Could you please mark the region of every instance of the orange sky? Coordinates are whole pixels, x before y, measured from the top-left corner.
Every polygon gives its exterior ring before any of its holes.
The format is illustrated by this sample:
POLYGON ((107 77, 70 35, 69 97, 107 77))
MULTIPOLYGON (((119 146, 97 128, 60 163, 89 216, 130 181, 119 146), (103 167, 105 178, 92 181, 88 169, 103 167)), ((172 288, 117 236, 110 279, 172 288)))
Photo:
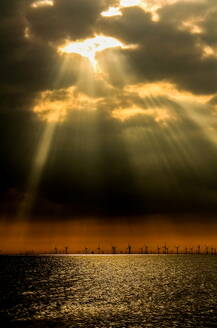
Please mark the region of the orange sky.
POLYGON ((93 219, 64 222, 22 222, 12 223, 2 222, 0 226, 0 248, 3 253, 8 252, 16 253, 22 251, 33 250, 38 252, 49 251, 53 251, 54 247, 62 250, 67 245, 70 251, 75 251, 82 250, 86 247, 94 250, 99 246, 106 251, 110 250, 113 244, 119 249, 125 250, 129 242, 133 246, 134 251, 146 245, 155 248, 161 246, 166 242, 168 246, 175 250, 175 245, 182 245, 184 247, 196 246, 200 244, 204 246, 217 247, 216 239, 217 223, 180 223, 173 223, 166 217, 151 217, 144 223, 137 221, 129 223, 118 221, 110 223, 104 223, 101 221, 93 219))

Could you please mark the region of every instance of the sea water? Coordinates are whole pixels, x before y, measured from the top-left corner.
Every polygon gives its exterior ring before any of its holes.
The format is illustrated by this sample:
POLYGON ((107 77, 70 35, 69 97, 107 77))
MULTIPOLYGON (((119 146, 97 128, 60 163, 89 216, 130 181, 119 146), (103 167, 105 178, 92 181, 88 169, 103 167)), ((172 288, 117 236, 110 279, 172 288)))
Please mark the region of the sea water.
POLYGON ((24 257, 0 256, 0 319, 1 327, 26 327, 30 328, 41 327, 73 327, 120 328, 129 327, 133 328, 146 327, 170 328, 175 327, 185 328, 189 327, 202 328, 217 327, 217 256, 213 255, 131 255, 127 256, 115 255, 106 255, 102 256, 52 256, 24 257))

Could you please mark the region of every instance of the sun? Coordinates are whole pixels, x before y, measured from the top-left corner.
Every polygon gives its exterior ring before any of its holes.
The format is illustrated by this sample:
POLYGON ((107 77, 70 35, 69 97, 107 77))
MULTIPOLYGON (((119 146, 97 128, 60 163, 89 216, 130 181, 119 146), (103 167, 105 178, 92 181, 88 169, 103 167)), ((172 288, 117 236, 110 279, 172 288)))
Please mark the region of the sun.
POLYGON ((97 65, 96 56, 97 52, 99 52, 109 48, 113 48, 118 47, 124 48, 124 44, 122 43, 118 40, 112 37, 102 36, 103 35, 98 35, 93 38, 87 39, 82 41, 70 42, 68 41, 62 46, 57 50, 61 53, 76 54, 78 54, 84 57, 88 58, 89 61, 94 69, 95 70, 97 70, 97 65))
POLYGON ((37 8, 35 9, 42 7, 48 6, 52 6, 54 5, 53 0, 36 0, 38 1, 34 1, 31 5, 32 8, 37 8))
POLYGON ((119 7, 111 7, 107 10, 102 12, 101 15, 101 16, 106 17, 118 16, 122 16, 122 14, 119 7))
POLYGON ((120 2, 120 6, 123 7, 139 6, 142 2, 141 0, 121 0, 120 2))

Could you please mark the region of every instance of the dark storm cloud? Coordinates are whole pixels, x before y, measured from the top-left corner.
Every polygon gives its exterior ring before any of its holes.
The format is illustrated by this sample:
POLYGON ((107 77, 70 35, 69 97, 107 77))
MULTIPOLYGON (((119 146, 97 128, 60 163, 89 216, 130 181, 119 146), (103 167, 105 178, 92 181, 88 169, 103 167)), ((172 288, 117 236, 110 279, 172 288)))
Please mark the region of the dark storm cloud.
POLYGON ((202 29, 203 28, 205 32, 204 33, 203 38, 206 43, 211 46, 214 46, 216 50, 217 44, 217 37, 216 24, 217 6, 217 5, 216 5, 214 10, 212 11, 208 14, 206 19, 202 25, 202 29))
MULTIPOLYGON (((139 45, 136 49, 113 50, 112 52, 122 57, 125 61, 131 74, 131 83, 146 81, 154 81, 165 80, 173 82, 181 89, 188 90, 196 94, 211 94, 216 92, 217 88, 217 58, 214 56, 204 56, 202 46, 206 45, 205 41, 208 37, 206 29, 202 34, 194 34, 181 28, 181 24, 190 19, 194 19, 194 7, 196 10, 196 19, 197 17, 197 8, 201 15, 204 6, 191 3, 190 8, 187 3, 182 2, 171 6, 166 6, 159 10, 159 21, 153 22, 150 14, 145 12, 141 9, 135 7, 122 10, 123 15, 110 18, 102 18, 99 24, 99 30, 103 30, 107 34, 113 35, 122 40, 122 42, 139 45), (180 5, 185 9, 185 3, 188 10, 179 10, 180 5), (177 10, 178 14, 174 14, 177 10)), ((116 81, 115 73, 113 70, 113 61, 108 64, 109 59, 114 57, 107 55, 107 67, 111 76, 111 81, 116 81)), ((212 20, 208 15, 204 24, 209 24, 212 20)), ((130 83, 127 79, 124 83, 130 83)), ((217 8, 214 4, 212 9, 217 8)))
POLYGON ((0 4, 1 11, 0 38, 1 53, 0 57, 1 73, 0 80, 2 104, 4 108, 11 107, 31 108, 31 103, 40 91, 66 87, 76 83, 79 72, 79 58, 75 56, 59 56, 54 46, 66 39, 78 39, 93 36, 95 32, 108 34, 118 38, 129 44, 138 44, 138 49, 116 51, 120 60, 126 63, 126 76, 120 78, 118 68, 111 59, 109 50, 104 52, 100 57, 107 58, 107 68, 110 75, 110 79, 116 86, 135 82, 167 80, 176 84, 179 88, 189 90, 197 94, 216 93, 217 67, 217 59, 213 56, 203 58, 201 48, 197 45, 201 42, 214 45, 216 41, 215 35, 214 22, 216 3, 212 1, 186 3, 178 2, 172 5, 164 6, 158 13, 160 18, 159 22, 153 22, 150 14, 138 8, 127 8, 122 10, 123 16, 104 18, 100 17, 100 13, 111 5, 115 5, 115 1, 97 0, 92 1, 86 0, 55 0, 53 6, 44 6, 37 8, 31 8, 31 1, 19 0, 10 2, 3 0, 0 4), (194 35, 187 31, 178 29, 184 20, 204 17, 203 21, 198 23, 204 31, 201 35, 194 35), (25 38, 25 32, 29 34, 29 38, 25 38))
POLYGON ((56 55, 56 50, 38 38, 34 38, 29 39, 25 38, 25 31, 28 25, 25 15, 25 1, 17 0, 19 1, 11 1, 9 6, 7 1, 1 1, 0 6, 0 17, 1 21, 0 28, 0 45, 1 49, 0 60, 1 75, 0 76, 1 98, 1 110, 30 109, 33 100, 37 94, 37 92, 58 87, 60 83, 62 87, 71 85, 76 79, 76 71, 78 66, 75 59, 75 65, 71 65, 65 69, 63 58, 56 55), (57 81, 60 70, 62 74, 61 80, 57 81))
POLYGON ((39 91, 70 86, 76 82, 81 59, 77 56, 68 57, 59 56, 55 47, 51 45, 48 41, 58 42, 61 39, 86 37, 94 33, 94 23, 101 11, 114 1, 97 0, 91 1, 87 0, 59 1, 54 1, 54 6, 43 6, 36 9, 30 6, 33 1, 18 0, 14 1, 9 1, 2 0, 0 4, 0 44, 1 50, 0 59, 1 77, 0 75, 1 97, 1 111, 9 107, 27 109, 31 109, 31 104, 39 91))
POLYGON ((216 18, 217 12, 217 2, 214 0, 205 0, 207 1, 191 2, 183 4, 183 2, 178 2, 172 5, 163 8, 159 11, 161 22, 169 23, 175 26, 180 26, 183 22, 190 21, 194 23, 201 29, 200 34, 196 37, 198 37, 198 41, 203 43, 212 47, 216 50, 217 44, 216 18))
POLYGON ((199 24, 205 19, 207 19, 207 15, 211 12, 216 8, 216 1, 204 0, 206 1, 188 1, 190 2, 179 1, 169 5, 167 5, 163 7, 158 11, 160 16, 160 20, 166 23, 174 24, 175 25, 180 24, 185 21, 193 20, 194 21, 196 20, 199 24))
POLYGON ((166 6, 160 9, 159 13, 161 21, 167 23, 174 24, 172 25, 179 26, 182 22, 191 21, 197 24, 201 29, 201 33, 200 38, 208 44, 213 46, 214 44, 216 47, 217 39, 216 25, 217 3, 215 0, 208 0, 204 1, 184 2, 180 1, 174 4, 166 6))
POLYGON ((215 2, 208 1, 200 5, 196 3, 189 5, 185 3, 165 7, 159 10, 160 21, 152 22, 150 14, 136 8, 126 8, 120 17, 100 18, 100 12, 106 9, 114 1, 90 0, 55 0, 54 5, 35 9, 30 7, 31 1, 13 0, 0 0, 0 61, 1 69, 0 84, 1 112, 0 116, 1 192, 1 213, 14 212, 25 195, 27 183, 46 124, 31 110, 39 92, 54 89, 54 95, 65 98, 63 89, 77 83, 77 93, 84 92, 92 97, 102 97, 96 110, 87 107, 85 112, 75 111, 69 114, 65 121, 58 124, 49 152, 48 160, 44 169, 38 192, 38 196, 33 211, 34 216, 81 216, 90 215, 115 216, 120 215, 128 216, 152 213, 216 211, 216 172, 217 159, 215 142, 209 138, 208 127, 204 123, 207 119, 211 127, 215 126, 216 120, 212 106, 217 102, 214 97, 210 105, 201 109, 187 105, 182 107, 164 96, 143 98, 134 93, 129 94, 121 89, 122 85, 141 82, 173 81, 180 90, 184 89, 199 94, 217 93, 217 61, 215 57, 202 58, 202 51, 198 43, 214 45, 216 41, 213 27, 215 2), (118 89, 95 80, 95 92, 85 86, 85 78, 78 80, 81 57, 68 55, 58 56, 55 46, 67 38, 74 40, 93 36, 95 32, 116 37, 127 44, 139 44, 137 49, 107 50, 98 55, 99 61, 109 74, 109 79, 118 89), (145 114, 132 117, 122 121, 111 116, 116 108, 133 108, 133 104, 145 110, 166 107, 177 118, 164 123, 157 122, 155 116, 145 114), (203 33, 195 36, 186 30, 179 30, 179 24, 183 21, 200 15, 204 9, 207 13, 205 19, 200 23, 203 33), (25 31, 29 33, 29 38, 25 37, 25 31), (124 75, 119 74, 122 67, 124 75))
POLYGON ((56 42, 62 40, 67 39, 76 40, 74 39, 86 38, 94 35, 96 21, 101 12, 116 1, 111 0, 75 0, 71 1, 65 0, 55 0, 53 6, 42 7, 37 9, 33 8, 29 10, 27 16, 33 33, 43 39, 56 42))

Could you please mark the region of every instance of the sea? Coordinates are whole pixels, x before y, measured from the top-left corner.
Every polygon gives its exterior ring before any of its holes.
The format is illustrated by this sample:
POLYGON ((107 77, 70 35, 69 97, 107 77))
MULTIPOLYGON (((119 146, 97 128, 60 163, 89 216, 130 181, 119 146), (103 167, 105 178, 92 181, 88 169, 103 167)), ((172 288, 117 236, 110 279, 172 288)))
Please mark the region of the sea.
POLYGON ((142 328, 171 328, 175 327, 184 328, 204 328, 217 327, 217 255, 150 255, 120 255, 50 256, 0 256, 0 327, 39 328, 59 327, 78 328, 142 328))

